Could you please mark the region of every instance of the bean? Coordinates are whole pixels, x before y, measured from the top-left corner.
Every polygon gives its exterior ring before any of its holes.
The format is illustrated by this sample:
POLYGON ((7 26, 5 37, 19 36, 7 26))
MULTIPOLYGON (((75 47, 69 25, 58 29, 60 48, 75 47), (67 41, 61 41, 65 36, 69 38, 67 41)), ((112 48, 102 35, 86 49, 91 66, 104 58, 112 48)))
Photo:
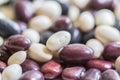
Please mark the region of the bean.
POLYGON ((120 46, 120 42, 113 42, 108 44, 107 44, 104 49, 104 51, 102 55, 103 55, 104 59, 110 60, 114 60, 118 57, 120 56, 120 50, 119 52, 120 46))
POLYGON ((103 52, 104 48, 103 44, 99 41, 96 39, 91 39, 87 41, 86 44, 87 46, 91 47, 94 51, 94 58, 100 58, 103 52))
POLYGON ((22 73, 22 69, 20 65, 18 64, 13 64, 9 66, 3 70, 2 75, 2 80, 17 80, 21 77, 22 73))
POLYGON ((46 63, 41 67, 41 71, 44 75, 45 79, 53 79, 60 75, 62 71, 62 68, 60 64, 54 61, 50 61, 46 63))
POLYGON ((103 10, 98 10, 100 11, 96 12, 95 17, 96 24, 97 26, 102 25, 106 25, 113 26, 115 23, 115 17, 112 11, 111 11, 107 9, 101 9, 103 10))
POLYGON ((52 31, 57 32, 55 31, 66 30, 71 29, 72 25, 71 21, 68 17, 64 16, 62 16, 58 18, 57 19, 54 23, 51 29, 52 31))
POLYGON ((101 80, 120 80, 120 77, 118 73, 116 73, 118 72, 112 69, 107 69, 109 70, 104 71, 101 76, 101 80))
POLYGON ((40 62, 46 62, 52 59, 52 55, 50 51, 49 51, 45 45, 37 43, 33 43, 33 45, 32 43, 28 51, 28 53, 29 57, 34 60, 40 62))
POLYGON ((114 0, 103 0, 105 1, 97 0, 92 0, 90 4, 92 8, 97 9, 102 9, 106 8, 110 9, 112 5, 113 1, 114 0))
POLYGON ((38 43, 40 40, 40 35, 36 30, 32 29, 29 28, 29 29, 24 30, 22 33, 22 35, 30 39, 32 43, 38 43), (30 37, 30 35, 31 35, 31 36, 30 37))
POLYGON ((1 37, 6 38, 12 35, 19 34, 20 32, 19 26, 13 21, 5 19, 0 19, 0 36, 3 36, 1 37))
POLYGON ((78 28, 83 32, 87 32, 93 29, 95 25, 95 21, 93 15, 92 16, 91 12, 87 11, 85 11, 81 13, 79 19, 79 24, 78 28))
POLYGON ((33 6, 31 2, 27 0, 23 0, 19 1, 16 1, 14 6, 16 15, 17 15, 17 18, 22 21, 27 22, 32 18, 34 14, 34 10, 33 6))
POLYGON ((42 7, 39 8, 36 12, 37 15, 46 15, 47 16, 54 21, 56 19, 62 14, 62 9, 59 3, 55 1, 45 1, 42 6, 42 7))
POLYGON ((55 33, 51 36, 49 38, 46 43, 47 48, 52 51, 57 51, 61 48, 65 46, 70 42, 71 36, 69 32, 65 31, 59 31, 55 33))
POLYGON ((30 59, 26 59, 21 65, 23 72, 29 71, 30 70, 40 70, 40 68, 38 64, 39 63, 37 63, 34 61, 30 59))
POLYGON ((46 43, 48 39, 53 33, 52 31, 45 31, 41 33, 40 34, 40 43, 46 44, 46 43))
POLYGON ((24 73, 23 74, 20 78, 19 80, 44 80, 44 78, 43 74, 39 71, 33 70, 29 70, 31 71, 28 71, 24 73))
POLYGON ((36 31, 41 32, 48 30, 52 24, 52 22, 50 18, 46 16, 42 15, 38 16, 37 16, 33 18, 29 21, 29 27, 36 30, 36 31))
POLYGON ((30 39, 21 35, 12 35, 14 36, 10 36, 5 42, 4 45, 7 49, 8 50, 12 53, 23 50, 26 50, 30 47, 31 43, 30 39))
POLYGON ((7 64, 5 62, 1 61, 0 62, 0 72, 2 72, 7 66, 7 64))
POLYGON ((62 73, 62 79, 65 80, 81 80, 81 76, 85 73, 85 68, 84 67, 80 67, 76 66, 77 67, 73 67, 65 68, 62 73))
POLYGON ((120 12, 120 6, 119 5, 115 7, 114 13, 117 19, 120 20, 120 14, 119 16, 120 12))
POLYGON ((8 61, 8 65, 15 64, 20 64, 24 62, 27 56, 27 53, 24 51, 19 51, 15 53, 9 57, 8 61))
POLYGON ((72 21, 76 21, 78 18, 80 14, 80 12, 79 8, 73 5, 69 7, 68 15, 69 17, 72 21))
POLYGON ((84 75, 81 80, 99 80, 101 76, 101 72, 97 69, 92 68, 88 70, 84 75))
POLYGON ((120 37, 119 39, 120 35, 120 32, 115 28, 110 26, 104 25, 100 25, 102 26, 98 26, 95 30, 95 35, 96 39, 100 40, 102 43, 107 44, 111 42, 118 41, 120 41, 120 37), (114 39, 113 37, 114 35, 114 39))
POLYGON ((70 44, 66 46, 61 50, 61 52, 59 54, 60 58, 64 61, 70 63, 84 63, 88 60, 92 59, 94 54, 93 50, 89 47, 85 46, 87 45, 81 44, 70 44))
POLYGON ((89 60, 87 63, 87 67, 90 68, 96 68, 100 70, 100 71, 104 71, 108 69, 111 69, 113 66, 112 62, 103 60, 95 59, 97 60, 89 60))
POLYGON ((90 1, 91 0, 85 0, 87 1, 83 0, 71 0, 73 3, 81 9, 85 9, 88 5, 90 1))
POLYGON ((120 64, 120 55, 115 61, 115 69, 118 70, 116 71, 120 73, 120 66, 119 68, 120 64))
POLYGON ((4 42, 4 40, 0 35, 0 46, 2 46, 4 42))

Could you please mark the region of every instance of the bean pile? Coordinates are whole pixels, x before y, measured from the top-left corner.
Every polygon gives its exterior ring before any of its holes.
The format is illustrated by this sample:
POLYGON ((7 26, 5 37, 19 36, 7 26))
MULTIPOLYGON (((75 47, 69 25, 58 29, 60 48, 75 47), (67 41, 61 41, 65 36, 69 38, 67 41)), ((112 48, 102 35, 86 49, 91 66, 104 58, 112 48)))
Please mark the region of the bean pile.
POLYGON ((0 0, 0 80, 120 80, 120 0, 0 0))

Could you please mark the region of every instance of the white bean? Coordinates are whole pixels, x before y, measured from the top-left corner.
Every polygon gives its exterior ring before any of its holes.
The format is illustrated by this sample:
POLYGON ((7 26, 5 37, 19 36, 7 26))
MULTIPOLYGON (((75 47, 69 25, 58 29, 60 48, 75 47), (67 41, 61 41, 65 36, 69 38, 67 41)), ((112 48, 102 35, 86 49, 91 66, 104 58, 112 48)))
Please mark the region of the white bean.
POLYGON ((120 74, 120 56, 116 59, 115 64, 115 68, 120 74))
POLYGON ((110 42, 116 41, 120 41, 120 33, 116 28, 109 26, 105 25, 101 25, 101 26, 96 27, 95 32, 95 37, 103 43, 106 44, 110 42))
POLYGON ((47 48, 52 51, 55 52, 53 51, 57 51, 61 48, 65 46, 70 42, 71 38, 71 36, 69 32, 65 31, 59 31, 55 33, 51 36, 49 38, 46 43, 47 48))
POLYGON ((15 53, 11 56, 10 57, 8 60, 8 65, 15 64, 20 64, 24 62, 27 56, 27 53, 24 51, 19 51, 15 53))
POLYGON ((33 43, 29 49, 28 52, 29 57, 33 59, 34 60, 38 61, 39 62, 46 62, 52 59, 52 55, 51 52, 47 49, 45 45, 37 43, 33 43))
POLYGON ((42 15, 38 16, 37 16, 31 19, 29 23, 29 27, 36 30, 36 31, 41 32, 45 31, 45 30, 49 29, 52 24, 52 22, 49 18, 49 17, 42 15))
POLYGON ((17 80, 21 77, 22 73, 22 69, 20 65, 18 64, 13 64, 9 66, 3 70, 2 75, 2 80, 17 80))
POLYGON ((94 58, 99 58, 101 55, 104 49, 104 47, 102 43, 96 39, 91 39, 87 41, 86 44, 87 46, 91 47, 94 51, 94 58))

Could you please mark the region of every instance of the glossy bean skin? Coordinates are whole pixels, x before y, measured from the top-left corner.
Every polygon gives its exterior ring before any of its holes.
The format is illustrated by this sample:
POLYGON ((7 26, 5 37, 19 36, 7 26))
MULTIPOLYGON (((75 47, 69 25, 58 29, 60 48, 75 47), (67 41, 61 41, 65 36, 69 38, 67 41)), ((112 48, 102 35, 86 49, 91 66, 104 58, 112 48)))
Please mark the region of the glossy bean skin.
POLYGON ((84 63, 88 60, 92 59, 94 54, 93 50, 89 47, 86 46, 82 44, 71 44, 66 46, 61 50, 61 51, 59 55, 61 60, 62 60, 69 63, 84 63))
POLYGON ((7 64, 2 61, 0 61, 0 72, 2 72, 7 66, 7 64))
POLYGON ((84 67, 80 67, 76 66, 77 67, 73 67, 65 68, 62 73, 62 79, 65 80, 80 80, 83 73, 84 75, 85 71, 85 68, 84 67))
POLYGON ((41 72, 42 72, 46 80, 47 79, 53 79, 60 75, 62 71, 62 68, 60 64, 54 61, 50 61, 46 63, 41 67, 41 72))
POLYGON ((23 74, 20 78, 19 80, 45 80, 43 74, 39 71, 35 70, 32 70, 28 71, 24 73, 23 74))
POLYGON ((34 15, 34 11, 33 6, 30 1, 24 0, 20 0, 22 1, 16 1, 15 4, 14 8, 15 6, 15 11, 18 19, 24 21, 24 22, 28 22, 33 16, 34 15), (26 13, 26 11, 27 11, 27 12, 26 13))
POLYGON ((12 35, 14 36, 10 36, 5 42, 4 45, 7 49, 8 50, 12 53, 22 50, 26 50, 30 47, 31 43, 30 39, 28 39, 28 38, 21 35, 12 35))
POLYGON ((100 71, 104 71, 108 69, 111 69, 113 66, 112 62, 103 60, 99 60, 95 59, 97 60, 91 60, 87 62, 87 67, 90 68, 96 68, 100 70, 100 71))
POLYGON ((120 80, 120 77, 118 73, 116 73, 118 72, 112 69, 107 69, 109 70, 104 71, 101 76, 101 79, 99 80, 120 80))
POLYGON ((20 29, 18 25, 13 21, 5 19, 0 19, 0 36, 3 36, 1 37, 6 38, 12 35, 19 34, 20 33, 20 29))
POLYGON ((91 3, 90 3, 92 8, 97 9, 98 9, 111 8, 113 1, 114 0, 103 0, 105 1, 101 0, 103 1, 99 0, 92 0, 91 3))
POLYGON ((38 64, 39 63, 37 63, 34 61, 30 59, 26 59, 21 65, 23 72, 29 71, 30 70, 40 70, 40 68, 38 64))
POLYGON ((115 60, 119 55, 120 57, 120 42, 114 42, 107 44, 104 49, 103 55, 104 59, 109 60, 115 60))
POLYGON ((86 72, 82 78, 81 80, 99 80, 101 76, 101 74, 100 70, 92 68, 87 71, 86 72))

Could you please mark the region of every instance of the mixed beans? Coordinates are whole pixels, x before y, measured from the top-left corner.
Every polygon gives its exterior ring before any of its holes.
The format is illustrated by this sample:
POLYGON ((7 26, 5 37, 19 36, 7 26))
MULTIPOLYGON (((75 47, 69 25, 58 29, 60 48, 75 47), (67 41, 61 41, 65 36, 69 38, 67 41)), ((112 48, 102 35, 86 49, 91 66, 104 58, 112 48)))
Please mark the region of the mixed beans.
POLYGON ((0 0, 0 80, 120 80, 120 0, 0 0))

